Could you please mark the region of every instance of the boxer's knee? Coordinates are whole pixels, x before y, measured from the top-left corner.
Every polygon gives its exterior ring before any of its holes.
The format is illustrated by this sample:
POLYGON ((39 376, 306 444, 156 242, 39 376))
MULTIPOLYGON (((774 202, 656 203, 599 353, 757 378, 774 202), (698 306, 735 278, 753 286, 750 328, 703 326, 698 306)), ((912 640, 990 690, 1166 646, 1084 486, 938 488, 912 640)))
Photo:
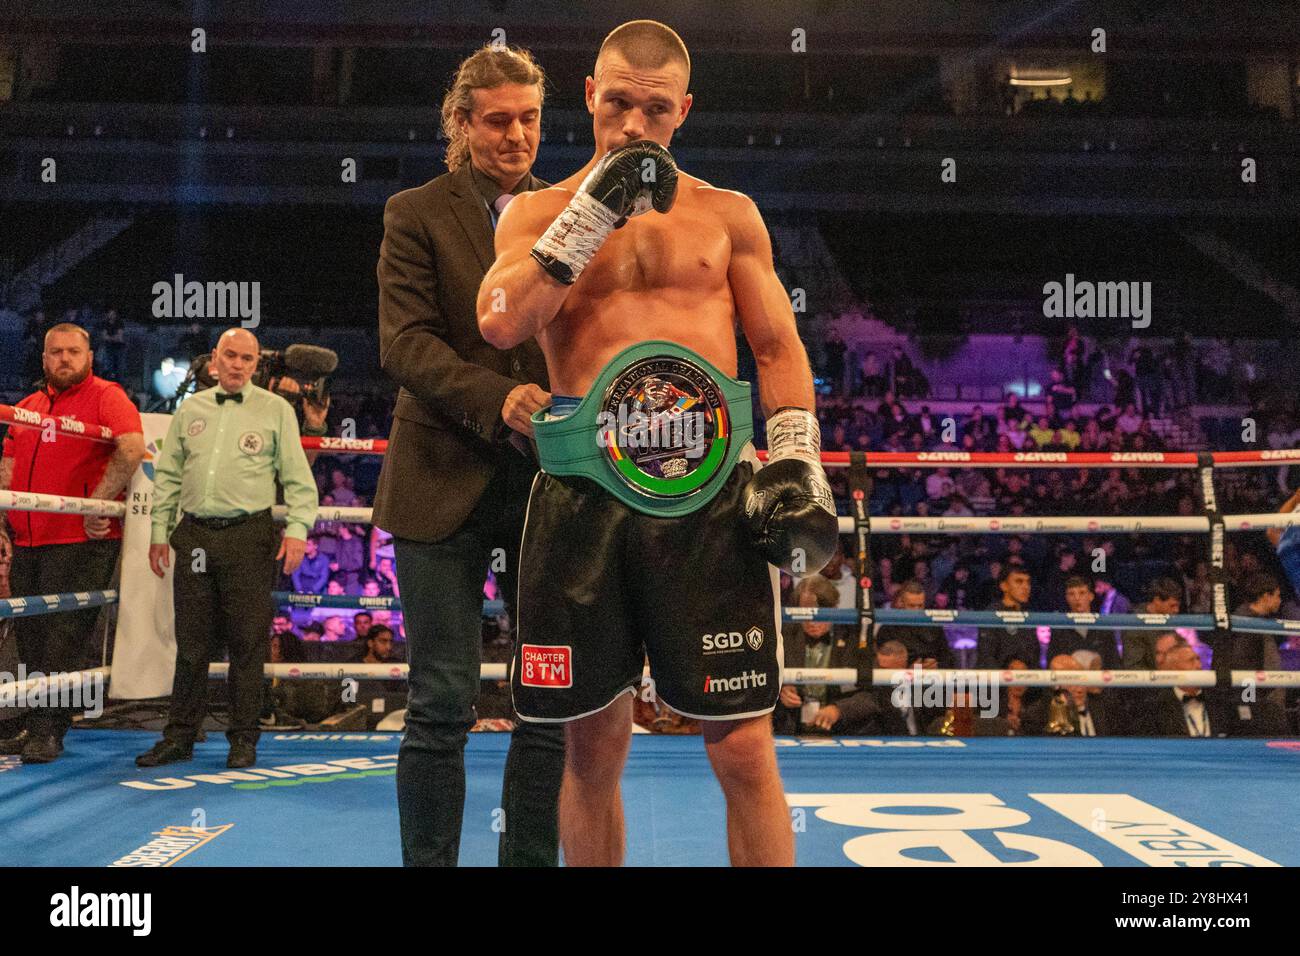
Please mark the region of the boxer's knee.
POLYGON ((632 721, 632 698, 630 694, 620 694, 616 700, 598 712, 566 723, 566 770, 572 776, 582 781, 595 784, 617 782, 630 745, 632 721))
POLYGON ((734 721, 711 721, 701 722, 708 756, 724 792, 733 789, 752 790, 764 787, 779 778, 776 772, 774 746, 771 728, 771 718, 767 715, 734 721))

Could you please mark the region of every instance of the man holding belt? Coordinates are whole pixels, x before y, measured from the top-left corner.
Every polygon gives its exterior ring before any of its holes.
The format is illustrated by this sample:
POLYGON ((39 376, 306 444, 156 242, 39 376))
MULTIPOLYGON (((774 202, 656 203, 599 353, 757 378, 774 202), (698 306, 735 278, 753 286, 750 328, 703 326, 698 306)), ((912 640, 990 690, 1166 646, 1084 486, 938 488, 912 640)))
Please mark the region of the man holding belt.
MULTIPOLYGON (((108 427, 114 435, 111 445, 57 433, 47 442, 43 429, 11 427, 5 438, 0 463, 0 489, 111 500, 120 496, 145 452, 139 412, 120 386, 93 375, 89 335, 82 327, 64 322, 46 332, 43 359, 45 386, 21 401, 17 407, 37 412, 47 421, 55 416, 108 427)), ((117 563, 121 542, 121 521, 104 517, 13 511, 10 516, 15 536, 11 545, 0 514, 0 558, 12 553, 11 587, 14 597, 107 589, 117 563)), ((99 609, 91 608, 38 617, 19 617, 15 622, 19 656, 29 671, 47 674, 81 669, 99 609)), ((30 713, 20 734, 0 742, 0 754, 20 754, 24 763, 46 763, 58 758, 71 720, 70 710, 46 709, 30 713)))
MULTIPOLYGON (((481 279, 493 260, 493 233, 502 210, 518 194, 547 186, 529 173, 538 148, 544 74, 524 51, 488 46, 463 61, 442 106, 449 173, 392 197, 384 210, 385 233, 378 266, 381 365, 400 390, 374 505, 373 523, 392 534, 409 649, 409 702, 396 779, 403 859, 408 866, 453 866, 457 864, 465 796, 464 750, 480 687, 483 587, 489 568, 513 613, 517 557, 528 488, 537 469, 527 445, 530 415, 547 401, 545 363, 535 342, 525 340, 500 352, 482 340, 476 320, 475 301, 481 279)), ((500 865, 554 865, 558 859, 556 807, 563 768, 563 736, 559 728, 524 723, 514 731, 505 770, 499 849, 500 865)))
POLYGON ((277 573, 276 562, 283 558, 285 573, 292 573, 301 562, 308 529, 314 524, 318 505, 317 490, 301 442, 294 410, 286 400, 251 383, 260 352, 256 338, 244 328, 232 328, 222 335, 212 357, 218 386, 197 392, 181 405, 173 418, 155 468, 150 567, 161 578, 170 562, 169 543, 178 555, 173 584, 177 654, 170 713, 162 741, 135 759, 138 766, 151 767, 189 759, 206 709, 208 670, 212 649, 223 644, 229 649, 230 741, 228 768, 242 768, 255 764, 267 639, 273 611, 270 595, 277 573), (276 478, 282 486, 289 513, 282 540, 270 513, 276 497, 276 478))

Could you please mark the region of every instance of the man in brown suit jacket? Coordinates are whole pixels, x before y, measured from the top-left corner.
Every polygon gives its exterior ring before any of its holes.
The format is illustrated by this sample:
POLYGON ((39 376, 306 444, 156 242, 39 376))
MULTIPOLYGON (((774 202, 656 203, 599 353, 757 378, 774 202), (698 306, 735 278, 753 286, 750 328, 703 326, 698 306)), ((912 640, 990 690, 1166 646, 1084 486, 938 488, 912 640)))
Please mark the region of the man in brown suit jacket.
MULTIPOLYGON (((381 366, 401 388, 374 506, 373 523, 392 534, 410 659, 407 727, 398 762, 397 787, 403 858, 405 865, 457 865, 465 791, 464 749, 480 684, 483 585, 490 567, 513 616, 514 576, 527 496, 536 468, 529 446, 529 416, 549 400, 545 362, 533 340, 501 352, 479 335, 475 303, 482 278, 494 260, 493 234, 498 216, 513 195, 548 185, 530 174, 539 139, 544 74, 525 52, 488 46, 462 62, 442 109, 449 173, 390 198, 384 210, 385 233, 378 266, 381 366)), ((563 728, 522 722, 512 738, 503 787, 499 850, 500 865, 556 865, 558 857, 556 808, 564 761, 563 728)))

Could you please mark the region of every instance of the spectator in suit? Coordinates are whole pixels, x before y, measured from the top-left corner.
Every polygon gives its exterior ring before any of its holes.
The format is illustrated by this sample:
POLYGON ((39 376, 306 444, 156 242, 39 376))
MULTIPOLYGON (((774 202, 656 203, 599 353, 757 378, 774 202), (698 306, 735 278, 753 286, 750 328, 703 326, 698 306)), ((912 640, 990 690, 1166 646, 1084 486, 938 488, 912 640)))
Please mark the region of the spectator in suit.
MULTIPOLYGON (((846 690, 836 685, 784 685, 781 690, 779 701, 774 713, 774 731, 779 734, 793 734, 805 731, 851 734, 861 733, 868 706, 862 691, 846 690)), ((783 629, 784 667, 789 668, 858 668, 862 659, 855 628, 848 625, 833 625, 827 622, 809 621, 785 625, 783 629)), ((794 606, 829 608, 837 607, 838 592, 832 583, 819 575, 809 575, 795 585, 794 606)))
MULTIPOLYGON (((919 736, 927 733, 927 729, 942 713, 942 709, 919 703, 911 690, 916 685, 909 683, 883 686, 875 686, 857 691, 843 706, 844 710, 857 713, 861 718, 856 732, 866 736, 919 736)), ((896 640, 887 640, 877 646, 875 667, 882 669, 901 669, 907 667, 908 649, 896 640)))
MULTIPOLYGON (((1032 689, 1024 685, 1007 682, 1002 685, 1000 693, 1000 704, 999 711, 1006 723, 1010 735, 1021 736, 1030 734, 1027 719, 1029 707, 1034 701, 1034 696, 1028 692, 1032 689)), ((1001 661, 1003 670, 1016 671, 1028 669, 1028 665, 1020 659, 1014 657, 1001 661)))
MULTIPOLYGON (((1089 737, 1114 735, 1118 733, 1119 721, 1111 714, 1107 699, 1100 694, 1093 696, 1085 686, 1057 687, 1052 693, 1043 695, 1029 706, 1022 723, 1022 733, 1029 735, 1050 735, 1089 737), (1052 717, 1054 700, 1064 705, 1071 729, 1069 734, 1057 734, 1048 730, 1052 717)), ((1078 660, 1067 653, 1050 656, 1050 670, 1083 670, 1078 660)))
MULTIPOLYGON (((1032 669, 1040 667, 1041 651, 1035 628, 1006 625, 980 628, 977 641, 976 668, 981 669, 995 669, 1004 666, 1003 662, 1012 658, 1022 660, 1032 669)), ((997 583, 1000 596, 989 609, 995 611, 1021 612, 1025 610, 1031 595, 1031 577, 1022 565, 1008 563, 999 572, 997 583)))
MULTIPOLYGON (((1230 711, 1221 695, 1215 693, 1215 689, 1186 686, 1161 689, 1156 692, 1150 706, 1140 708, 1134 715, 1133 726, 1136 736, 1171 737, 1224 737, 1229 735, 1233 723, 1230 711)), ((1194 649, 1185 644, 1173 646, 1166 655, 1161 671, 1194 671, 1202 669, 1202 662, 1194 649)))
MULTIPOLYGON (((1131 604, 1128 598, 1117 589, 1109 576, 1103 573, 1094 576, 1093 586, 1096 597, 1096 611, 1100 614, 1125 614, 1131 612, 1131 604)), ((1106 559, 1111 560, 1114 545, 1107 541, 1102 547, 1108 548, 1106 559)), ((1124 646, 1120 631, 1115 631, 1115 638, 1120 641, 1121 653, 1124 646)), ((1124 667, 1130 666, 1125 662, 1124 667)))
MULTIPOLYGON (((877 625, 876 644, 880 646, 889 641, 897 641, 907 649, 907 659, 902 666, 909 667, 918 662, 924 668, 935 668, 950 669, 956 667, 955 656, 941 627, 912 625, 886 625, 877 625)), ((924 586, 918 580, 910 579, 901 586, 895 596, 892 605, 895 609, 917 611, 925 609, 926 597, 924 586)))
MULTIPOLYGON (((1132 611, 1136 613, 1175 615, 1181 613, 1183 590, 1181 583, 1172 578, 1160 577, 1151 581, 1146 588, 1147 600, 1132 611)), ((1124 669, 1157 669, 1155 643, 1160 632, 1148 630, 1125 630, 1122 637, 1123 650, 1122 665, 1124 669)), ((1128 613, 1111 609, 1110 613, 1128 613)))
MULTIPOLYGON (((1236 707, 1241 734, 1251 736, 1281 736, 1289 733, 1285 711, 1285 690, 1278 688, 1247 692, 1238 687, 1236 707)), ((1226 638, 1231 642, 1228 654, 1230 668, 1236 670, 1282 670, 1278 641, 1273 635, 1236 632, 1226 638)), ((1279 583, 1273 575, 1263 571, 1250 574, 1239 588, 1243 600, 1234 613, 1239 616, 1276 618, 1281 606, 1281 591, 1279 583)), ((1217 642, 1214 646, 1216 657, 1220 652, 1217 642)))
MULTIPOLYGON (((530 450, 531 414, 549 403, 544 357, 534 339, 500 351, 481 337, 475 304, 483 277, 494 262, 494 231, 512 197, 549 185, 532 175, 540 134, 545 75, 525 50, 485 45, 461 63, 442 104, 443 129, 448 141, 446 174, 388 199, 378 266, 380 365, 400 389, 374 504, 373 522, 392 534, 411 666, 407 727, 398 762, 397 791, 404 864, 454 867, 458 859, 465 795, 464 749, 480 689, 483 584, 497 548, 505 553, 506 596, 511 604, 526 498, 537 469, 530 450)), ((507 823, 499 836, 501 865, 555 865, 558 861, 557 802, 565 762, 563 727, 522 721, 513 732, 500 799, 507 823)))
MULTIPOLYGON (((1113 630, 1075 626, 1075 628, 1054 629, 1046 651, 1049 660, 1061 655, 1073 655, 1081 650, 1098 655, 1102 669, 1109 670, 1117 669, 1120 664, 1120 657, 1116 647, 1113 630)), ((1066 605, 1069 612, 1081 614, 1091 613, 1094 594, 1088 580, 1080 575, 1075 575, 1066 579, 1064 588, 1066 605)))

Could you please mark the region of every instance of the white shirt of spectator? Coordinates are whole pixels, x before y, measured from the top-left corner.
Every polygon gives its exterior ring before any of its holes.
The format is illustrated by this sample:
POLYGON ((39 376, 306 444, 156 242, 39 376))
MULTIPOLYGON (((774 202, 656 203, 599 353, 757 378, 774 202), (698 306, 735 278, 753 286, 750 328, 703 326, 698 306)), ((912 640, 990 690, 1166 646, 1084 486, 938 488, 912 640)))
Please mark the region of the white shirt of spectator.
POLYGON ((1078 714, 1079 722, 1079 736, 1088 737, 1093 737, 1097 736, 1095 725, 1093 722, 1091 711, 1085 711, 1078 714))
POLYGON ((1189 700, 1182 688, 1174 688, 1175 695, 1183 705, 1184 714, 1189 736, 1194 737, 1210 737, 1209 717, 1204 704, 1202 695, 1189 700))

